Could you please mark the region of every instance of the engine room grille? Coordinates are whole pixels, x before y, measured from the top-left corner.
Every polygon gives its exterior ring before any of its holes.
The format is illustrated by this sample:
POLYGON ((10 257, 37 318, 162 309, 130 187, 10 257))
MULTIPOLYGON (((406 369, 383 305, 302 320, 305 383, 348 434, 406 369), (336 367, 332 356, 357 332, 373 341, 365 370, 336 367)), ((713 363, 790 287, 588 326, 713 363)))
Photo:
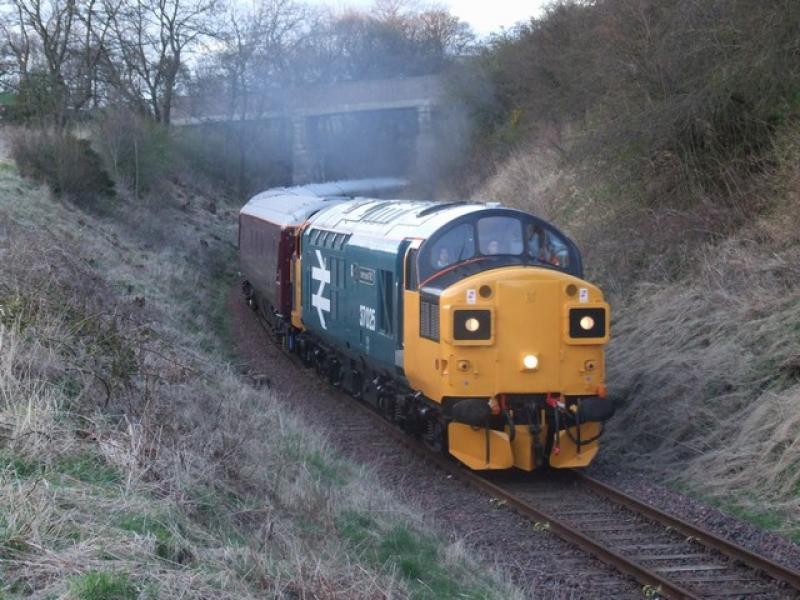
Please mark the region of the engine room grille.
POLYGON ((420 336, 438 342, 440 337, 440 324, 438 299, 431 300, 425 299, 420 299, 420 336))

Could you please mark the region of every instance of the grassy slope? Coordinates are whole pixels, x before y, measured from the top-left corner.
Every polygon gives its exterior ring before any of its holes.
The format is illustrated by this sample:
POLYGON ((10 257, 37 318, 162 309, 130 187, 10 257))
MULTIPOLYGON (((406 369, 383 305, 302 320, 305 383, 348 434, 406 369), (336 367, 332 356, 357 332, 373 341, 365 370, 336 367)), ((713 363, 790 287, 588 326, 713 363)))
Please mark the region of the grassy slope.
POLYGON ((609 385, 621 407, 610 426, 603 453, 605 459, 642 471, 716 502, 731 511, 800 540, 800 395, 800 217, 796 208, 800 205, 800 130, 787 131, 776 143, 774 169, 751 183, 765 201, 747 200, 769 208, 723 239, 696 244, 681 258, 682 277, 662 278, 664 261, 676 259, 655 249, 649 242, 683 245, 680 223, 691 223, 695 215, 649 213, 638 222, 640 228, 630 228, 632 206, 619 197, 605 202, 603 191, 580 186, 565 167, 543 152, 524 152, 507 162, 480 193, 551 217, 579 239, 591 277, 605 287, 613 307, 612 342, 607 356, 609 385), (651 235, 644 227, 658 228, 661 217, 667 228, 651 235))
POLYGON ((168 207, 120 206, 105 218, 85 214, 18 177, 11 164, 0 162, 0 559, 0 598, 35 596, 83 598, 224 597, 464 597, 513 596, 515 592, 472 563, 460 547, 425 535, 420 518, 377 486, 369 474, 338 457, 318 434, 284 413, 268 394, 245 383, 225 359, 225 344, 214 325, 223 319, 223 291, 231 280, 233 211, 221 206, 215 216, 203 208, 208 201, 177 189, 168 207))

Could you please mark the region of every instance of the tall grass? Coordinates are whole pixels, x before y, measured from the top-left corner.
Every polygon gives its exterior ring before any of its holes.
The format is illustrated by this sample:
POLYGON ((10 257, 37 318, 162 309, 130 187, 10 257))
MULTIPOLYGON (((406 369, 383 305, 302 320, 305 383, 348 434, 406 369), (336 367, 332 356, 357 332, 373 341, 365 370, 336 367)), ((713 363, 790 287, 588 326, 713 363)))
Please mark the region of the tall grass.
POLYGON ((140 203, 120 206, 111 218, 83 213, 34 184, 21 180, 6 163, 0 167, 0 492, 0 558, 4 562, 0 593, 33 597, 120 598, 160 597, 213 598, 300 597, 432 597, 431 585, 464 597, 507 596, 517 593, 490 573, 481 574, 459 545, 433 539, 422 533, 428 526, 412 508, 402 504, 375 483, 374 475, 336 455, 320 432, 289 416, 271 395, 249 385, 225 359, 225 347, 212 322, 230 261, 234 210, 221 204, 215 214, 206 210, 206 201, 175 188, 178 200, 153 212, 140 203), (405 554, 384 551, 379 561, 345 533, 345 521, 354 516, 367 525, 366 532, 383 549, 398 531, 405 531, 403 553, 424 549, 428 561, 447 566, 442 572, 429 565, 408 574, 402 567, 405 554))

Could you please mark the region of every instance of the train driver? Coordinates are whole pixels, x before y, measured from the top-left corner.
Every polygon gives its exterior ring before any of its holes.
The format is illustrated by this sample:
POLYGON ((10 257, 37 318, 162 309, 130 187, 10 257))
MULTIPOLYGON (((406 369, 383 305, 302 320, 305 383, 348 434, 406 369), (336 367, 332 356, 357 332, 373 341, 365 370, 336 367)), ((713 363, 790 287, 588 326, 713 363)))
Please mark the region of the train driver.
POLYGON ((434 262, 434 266, 441 269, 450 265, 452 261, 450 257, 450 253, 447 246, 440 246, 437 257, 434 262))

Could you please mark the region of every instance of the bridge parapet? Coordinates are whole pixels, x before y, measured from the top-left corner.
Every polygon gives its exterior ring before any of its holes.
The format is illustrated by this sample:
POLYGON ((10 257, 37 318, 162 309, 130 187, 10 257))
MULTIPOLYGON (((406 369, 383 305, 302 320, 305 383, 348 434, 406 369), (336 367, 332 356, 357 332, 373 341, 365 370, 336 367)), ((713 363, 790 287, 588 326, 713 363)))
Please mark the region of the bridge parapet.
POLYGON ((358 112, 433 107, 444 102, 444 87, 440 76, 422 76, 397 79, 368 80, 304 86, 271 91, 266 97, 250 98, 237 104, 249 106, 244 114, 239 106, 233 110, 228 108, 224 99, 212 96, 184 97, 178 100, 173 111, 173 124, 179 126, 210 122, 291 118, 298 116, 311 117, 358 112))
POLYGON ((445 103, 445 92, 442 79, 437 75, 392 79, 356 81, 288 88, 274 91, 264 96, 243 98, 234 109, 224 98, 209 96, 182 97, 178 100, 174 109, 172 123, 177 126, 187 126, 216 123, 251 121, 284 121, 291 129, 292 182, 296 185, 326 177, 320 170, 320 162, 309 136, 309 119, 370 112, 406 110, 416 110, 416 135, 414 163, 419 169, 427 163, 434 144, 432 130, 433 115, 436 108, 445 103), (244 112, 241 106, 247 106, 244 112))

